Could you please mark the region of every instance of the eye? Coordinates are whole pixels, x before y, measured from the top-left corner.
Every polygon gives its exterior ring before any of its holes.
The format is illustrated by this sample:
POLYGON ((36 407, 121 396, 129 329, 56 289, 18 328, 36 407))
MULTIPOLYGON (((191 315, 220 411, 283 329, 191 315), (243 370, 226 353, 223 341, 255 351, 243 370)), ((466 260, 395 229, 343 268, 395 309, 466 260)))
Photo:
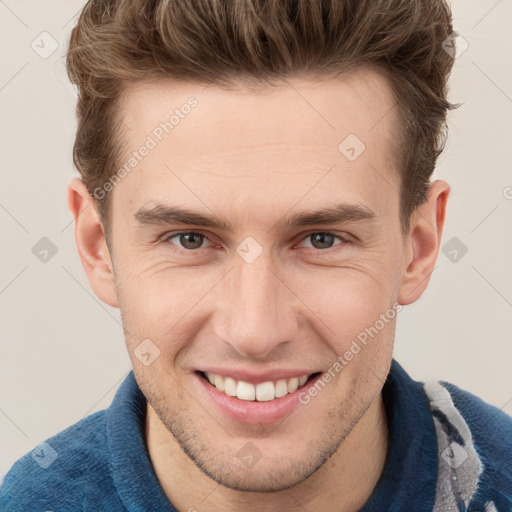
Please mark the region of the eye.
POLYGON ((163 242, 170 242, 177 245, 175 242, 171 242, 175 238, 177 242, 184 250, 189 251, 200 249, 205 239, 209 240, 206 235, 202 233, 198 232, 180 232, 168 235, 164 238, 163 242))
MULTIPOLYGON (((206 234, 196 231, 171 233, 164 236, 162 241, 176 247, 175 251, 184 253, 197 252, 201 249, 205 249, 207 247, 202 247, 205 240, 210 241, 206 234)), ((304 239, 302 243, 306 242, 310 239, 310 246, 304 246, 308 249, 327 252, 334 247, 347 244, 351 242, 349 238, 345 237, 329 232, 316 232, 308 234, 304 239), (336 239, 340 241, 335 244, 336 239)))
POLYGON ((346 243, 351 243, 348 239, 335 234, 330 232, 314 232, 316 233, 311 233, 305 237, 304 241, 311 240, 311 246, 307 248, 310 248, 320 250, 326 250, 330 249, 334 246, 338 245, 342 245, 346 243), (341 240, 339 244, 334 244, 335 239, 341 240))

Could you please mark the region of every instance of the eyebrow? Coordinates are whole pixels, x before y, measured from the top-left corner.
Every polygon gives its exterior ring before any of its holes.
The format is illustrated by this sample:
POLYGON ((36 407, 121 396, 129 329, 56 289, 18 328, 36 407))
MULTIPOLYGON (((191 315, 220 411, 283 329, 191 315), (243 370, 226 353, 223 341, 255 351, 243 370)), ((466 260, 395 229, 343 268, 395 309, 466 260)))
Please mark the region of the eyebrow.
MULTIPOLYGON (((234 232, 233 225, 227 220, 214 214, 205 214, 180 207, 162 204, 157 204, 150 207, 142 207, 134 213, 134 217, 140 225, 183 224, 193 226, 200 226, 234 232)), ((366 206, 361 204, 340 203, 333 206, 317 210, 301 210, 291 215, 284 221, 279 221, 277 225, 286 225, 290 227, 302 227, 312 225, 322 225, 346 222, 375 221, 377 215, 366 206)))

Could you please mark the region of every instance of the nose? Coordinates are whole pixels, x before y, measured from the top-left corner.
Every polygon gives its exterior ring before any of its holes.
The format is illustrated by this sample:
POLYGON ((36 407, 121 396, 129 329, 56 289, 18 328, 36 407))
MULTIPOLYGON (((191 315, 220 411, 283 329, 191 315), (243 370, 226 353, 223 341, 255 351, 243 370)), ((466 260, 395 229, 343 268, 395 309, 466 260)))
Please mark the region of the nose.
POLYGON ((297 330, 297 317, 299 302, 270 258, 264 252, 256 260, 250 263, 236 256, 233 268, 222 285, 222 297, 217 305, 215 328, 218 338, 230 344, 238 354, 247 358, 260 359, 269 359, 278 354, 294 337, 297 330))

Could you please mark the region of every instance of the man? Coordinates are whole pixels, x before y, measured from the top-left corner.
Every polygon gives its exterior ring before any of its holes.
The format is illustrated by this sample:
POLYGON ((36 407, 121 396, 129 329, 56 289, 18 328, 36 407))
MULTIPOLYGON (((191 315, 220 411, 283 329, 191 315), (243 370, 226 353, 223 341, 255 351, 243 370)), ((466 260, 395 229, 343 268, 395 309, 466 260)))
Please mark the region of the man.
POLYGON ((449 8, 442 0, 267 1, 91 0, 86 5, 71 38, 67 61, 70 78, 78 87, 78 128, 73 157, 82 177, 69 183, 68 204, 75 219, 77 248, 92 288, 101 301, 120 309, 133 370, 120 387, 111 406, 80 421, 37 447, 42 463, 31 452, 17 462, 6 477, 0 499, 1 510, 214 511, 510 511, 512 507, 512 420, 504 413, 451 384, 414 382, 392 356, 397 313, 424 293, 438 256, 450 187, 445 181, 429 181, 444 140, 447 81, 453 60, 441 44, 453 35, 449 8))

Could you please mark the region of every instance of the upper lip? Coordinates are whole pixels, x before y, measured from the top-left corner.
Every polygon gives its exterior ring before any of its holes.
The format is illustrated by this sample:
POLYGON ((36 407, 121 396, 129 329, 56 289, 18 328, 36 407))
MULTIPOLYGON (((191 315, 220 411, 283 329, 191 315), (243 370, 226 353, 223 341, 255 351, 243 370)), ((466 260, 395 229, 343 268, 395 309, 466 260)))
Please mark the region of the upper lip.
POLYGON ((210 373, 219 375, 225 378, 230 377, 237 381, 243 381, 248 383, 255 384, 271 381, 276 381, 282 379, 288 380, 294 377, 300 377, 304 375, 310 375, 318 372, 318 370, 313 370, 301 368, 275 369, 262 372, 256 372, 233 368, 203 367, 197 370, 206 373, 210 373))

